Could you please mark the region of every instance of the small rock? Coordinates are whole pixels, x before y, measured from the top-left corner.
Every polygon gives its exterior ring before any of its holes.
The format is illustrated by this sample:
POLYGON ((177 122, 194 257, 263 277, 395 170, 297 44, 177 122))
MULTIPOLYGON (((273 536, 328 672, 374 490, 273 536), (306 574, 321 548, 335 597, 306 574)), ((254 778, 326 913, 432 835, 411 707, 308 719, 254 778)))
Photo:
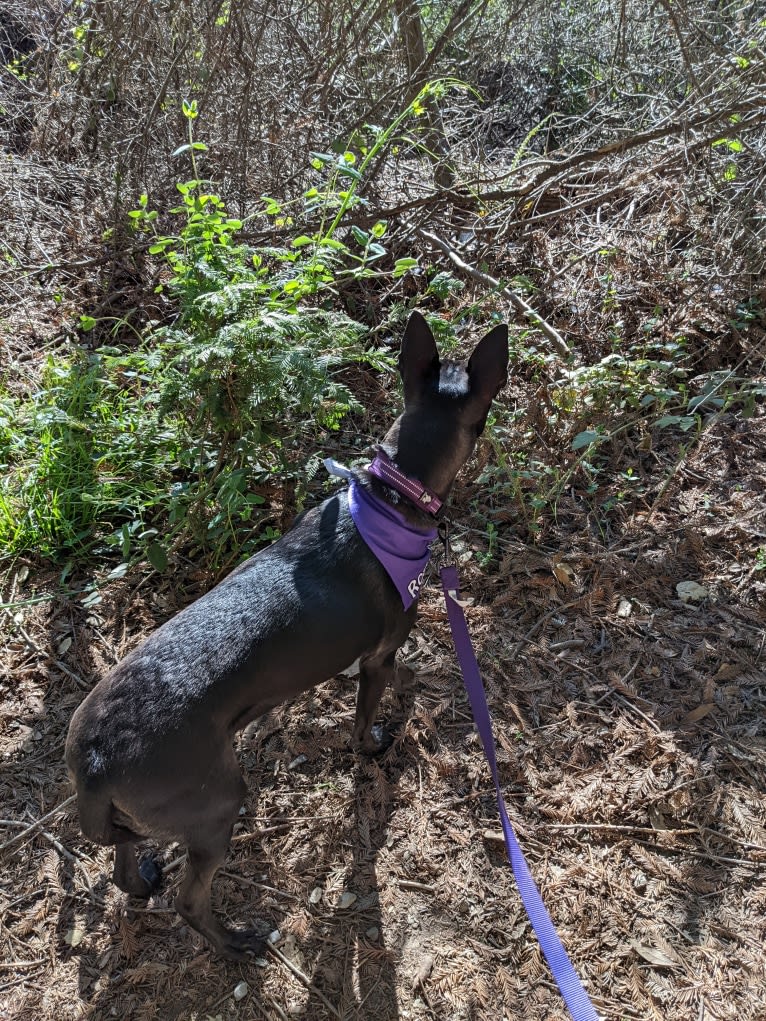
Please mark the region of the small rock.
POLYGON ((309 904, 315 905, 319 903, 322 899, 323 891, 321 887, 315 887, 311 892, 309 896, 309 904))
POLYGON ((248 984, 244 981, 242 981, 236 985, 233 991, 233 995, 234 999, 238 1001, 244 999, 248 992, 248 984))
POLYGON ((647 884, 647 877, 642 871, 638 871, 634 876, 633 881, 633 887, 637 892, 642 893, 646 890, 647 884))
POLYGON ((706 588, 693 581, 680 582, 676 586, 676 591, 679 598, 683 603, 696 602, 700 602, 708 597, 709 593, 706 588))
POLYGON ((355 903, 357 899, 357 895, 349 891, 345 891, 341 896, 338 903, 338 907, 342 910, 347 909, 355 903))
POLYGON ((628 600, 624 598, 621 598, 617 609, 617 616, 624 619, 628 618, 632 612, 632 603, 628 600))
POLYGON ((303 764, 307 761, 307 756, 304 754, 300 754, 290 762, 288 766, 288 770, 292 770, 303 764))
POLYGON ((281 938, 281 933, 279 929, 275 929, 270 933, 267 938, 269 943, 275 945, 281 938))
POLYGON ((380 933, 378 927, 372 926, 365 931, 365 936, 372 941, 376 941, 379 937, 380 933))

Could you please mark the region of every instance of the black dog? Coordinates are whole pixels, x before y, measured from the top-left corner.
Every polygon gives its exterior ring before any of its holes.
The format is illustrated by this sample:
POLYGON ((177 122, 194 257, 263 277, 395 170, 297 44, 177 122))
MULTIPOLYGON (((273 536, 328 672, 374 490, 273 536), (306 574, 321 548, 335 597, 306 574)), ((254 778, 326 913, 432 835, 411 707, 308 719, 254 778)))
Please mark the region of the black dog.
MULTIPOLYGON (((246 789, 233 746, 233 737, 253 719, 361 660, 353 740, 356 748, 370 754, 381 748, 371 729, 381 694, 394 675, 396 650, 404 643, 416 619, 416 601, 406 611, 398 589, 359 533, 349 510, 349 493, 343 490, 301 516, 286 535, 239 567, 219 585, 159 628, 100 681, 74 714, 66 743, 66 763, 77 789, 80 821, 84 834, 96 843, 116 846, 113 880, 121 890, 146 898, 159 883, 159 869, 149 860, 138 866, 134 844, 147 837, 180 842, 188 848, 188 868, 174 906, 182 916, 228 958, 241 959, 261 946, 255 932, 228 929, 213 916, 210 881, 223 861, 246 789)), ((484 427, 490 404, 507 379, 507 327, 496 327, 479 342, 466 365, 440 360, 430 329, 420 314, 413 312, 404 335, 399 361, 406 407, 383 440, 382 448, 403 473, 420 481, 443 501, 484 427)), ((366 472, 357 472, 357 482, 412 528, 432 524, 423 512, 366 472)))

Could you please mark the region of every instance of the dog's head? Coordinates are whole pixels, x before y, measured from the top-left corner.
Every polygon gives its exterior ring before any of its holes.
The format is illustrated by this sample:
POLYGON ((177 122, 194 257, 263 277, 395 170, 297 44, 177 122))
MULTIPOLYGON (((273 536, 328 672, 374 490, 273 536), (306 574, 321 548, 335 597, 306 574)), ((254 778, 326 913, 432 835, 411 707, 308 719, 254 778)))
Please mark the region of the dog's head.
POLYGON ((406 327, 399 358, 399 369, 403 380, 405 409, 384 440, 388 452, 403 472, 416 478, 445 498, 459 470, 471 455, 477 439, 483 430, 492 401, 507 381, 508 353, 508 328, 504 325, 496 327, 483 337, 465 363, 440 359, 434 338, 429 325, 420 313, 413 311, 406 327))

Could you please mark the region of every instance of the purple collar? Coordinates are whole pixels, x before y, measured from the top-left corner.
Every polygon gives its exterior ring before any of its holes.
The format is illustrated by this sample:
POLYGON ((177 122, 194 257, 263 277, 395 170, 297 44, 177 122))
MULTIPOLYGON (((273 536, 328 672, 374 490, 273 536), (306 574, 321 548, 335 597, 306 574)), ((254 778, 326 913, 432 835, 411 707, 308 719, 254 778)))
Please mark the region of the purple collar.
POLYGON ((409 500, 421 510, 436 516, 442 505, 442 501, 436 493, 426 487, 418 480, 410 477, 401 472, 383 449, 379 447, 376 457, 368 467, 369 473, 394 489, 409 500))
POLYGON ((412 525, 391 505, 377 496, 353 478, 348 489, 348 504, 352 518, 363 540, 382 565, 396 586, 406 611, 416 600, 423 581, 430 554, 430 544, 437 536, 436 528, 421 529, 412 525))

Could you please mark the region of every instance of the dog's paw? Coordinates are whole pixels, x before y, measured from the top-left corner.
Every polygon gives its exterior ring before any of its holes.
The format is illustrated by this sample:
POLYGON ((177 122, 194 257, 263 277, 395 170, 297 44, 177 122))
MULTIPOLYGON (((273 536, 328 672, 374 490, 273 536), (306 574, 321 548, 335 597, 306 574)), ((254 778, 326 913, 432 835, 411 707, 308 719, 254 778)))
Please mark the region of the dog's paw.
POLYGON ((220 955, 232 961, 245 962, 256 956, 261 956, 265 953, 266 947, 262 934, 255 929, 238 930, 226 929, 216 949, 220 955))
POLYGON ((149 896, 161 886, 163 873, 157 862, 153 856, 147 856, 142 858, 138 865, 138 873, 147 885, 148 890, 146 895, 149 896))
POLYGON ((358 751, 362 754, 368 756, 376 756, 381 754, 388 750, 394 742, 394 738, 392 734, 384 724, 376 724, 370 728, 369 733, 358 746, 358 751))

